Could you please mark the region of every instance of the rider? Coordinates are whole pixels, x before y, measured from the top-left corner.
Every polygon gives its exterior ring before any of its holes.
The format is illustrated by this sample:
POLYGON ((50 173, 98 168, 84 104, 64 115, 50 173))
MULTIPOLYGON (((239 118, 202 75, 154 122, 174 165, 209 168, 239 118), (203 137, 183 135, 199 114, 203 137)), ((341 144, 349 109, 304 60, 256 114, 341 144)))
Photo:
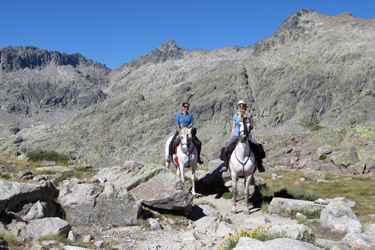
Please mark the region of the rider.
MULTIPOLYGON (((176 117, 176 123, 175 123, 177 128, 176 132, 173 137, 170 143, 169 148, 169 155, 167 161, 167 163, 171 161, 174 150, 174 143, 175 139, 179 134, 179 133, 183 127, 191 128, 194 124, 193 117, 193 115, 188 112, 189 107, 189 103, 187 102, 183 102, 182 105, 182 112, 177 114, 176 117)), ((200 156, 201 148, 201 144, 200 140, 196 137, 196 129, 193 128, 192 132, 192 136, 193 136, 192 140, 197 149, 197 155, 198 153, 197 161, 200 165, 204 163, 201 159, 200 156)))
MULTIPOLYGON (((250 129, 253 129, 253 119, 251 114, 246 111, 247 106, 245 101, 244 100, 240 100, 237 104, 238 112, 233 117, 233 124, 232 128, 231 137, 228 143, 225 148, 224 155, 224 166, 225 166, 227 170, 229 166, 229 161, 228 154, 232 152, 234 149, 236 145, 239 135, 240 125, 243 119, 243 118, 248 117, 250 121, 250 129)), ((257 159, 258 171, 260 172, 264 172, 265 170, 262 164, 262 159, 261 155, 263 154, 264 155, 263 151, 259 145, 252 136, 250 133, 249 137, 249 141, 250 147, 257 155, 257 159)))

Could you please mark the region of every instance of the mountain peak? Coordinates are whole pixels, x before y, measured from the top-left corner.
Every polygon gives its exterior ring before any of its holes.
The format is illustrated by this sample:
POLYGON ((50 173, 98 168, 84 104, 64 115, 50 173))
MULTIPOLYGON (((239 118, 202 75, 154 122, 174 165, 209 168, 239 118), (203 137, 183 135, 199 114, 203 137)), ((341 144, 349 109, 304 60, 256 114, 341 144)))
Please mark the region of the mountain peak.
POLYGON ((153 63, 156 64, 164 62, 168 60, 173 60, 183 58, 185 53, 189 53, 190 51, 182 48, 177 45, 174 40, 169 40, 164 43, 154 50, 134 60, 133 60, 127 64, 124 64, 133 67, 138 67, 145 64, 149 63, 153 63))
POLYGON ((169 40, 167 41, 158 47, 157 49, 164 52, 173 51, 178 51, 182 49, 176 44, 174 40, 169 40))

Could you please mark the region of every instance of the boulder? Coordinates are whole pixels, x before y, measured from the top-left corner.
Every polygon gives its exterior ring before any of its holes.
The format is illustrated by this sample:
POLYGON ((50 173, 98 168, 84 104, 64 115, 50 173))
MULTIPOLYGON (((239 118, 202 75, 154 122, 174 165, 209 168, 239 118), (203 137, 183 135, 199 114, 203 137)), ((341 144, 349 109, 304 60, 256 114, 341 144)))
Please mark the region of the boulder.
POLYGON ((189 190, 184 186, 180 179, 177 178, 174 174, 170 173, 163 173, 155 176, 146 182, 139 185, 131 190, 130 191, 133 195, 142 200, 142 204, 156 209, 160 209, 172 211, 179 211, 184 214, 188 214, 191 210, 193 202, 193 197, 189 194, 189 190))
POLYGON ((276 225, 268 228, 267 233, 270 235, 278 235, 282 237, 280 238, 288 238, 315 244, 315 235, 311 229, 307 226, 302 224, 296 224, 292 225, 276 225))
POLYGON ((283 198, 276 197, 272 199, 272 200, 268 207, 269 214, 270 213, 277 214, 283 211, 287 211, 289 212, 293 210, 296 210, 301 212, 306 211, 312 212, 316 211, 320 211, 325 208, 324 207, 323 205, 317 204, 311 201, 299 200, 283 198))
POLYGON ((30 236, 35 239, 38 239, 50 234, 54 234, 54 235, 58 234, 67 237, 71 227, 68 222, 56 217, 52 218, 47 218, 32 220, 26 227, 26 233, 30 236))
POLYGON ((116 225, 123 224, 135 224, 137 219, 141 212, 142 206, 140 201, 130 194, 128 190, 122 187, 117 186, 108 184, 105 187, 102 193, 98 196, 97 201, 94 207, 90 216, 90 223, 105 225, 110 224, 116 225))
POLYGON ((188 188, 184 186, 180 179, 175 176, 171 171, 163 166, 152 164, 147 164, 131 161, 126 161, 122 167, 115 167, 103 169, 96 175, 92 178, 94 182, 111 183, 115 186, 126 188, 130 193, 141 201, 143 205, 148 206, 154 209, 160 209, 181 212, 184 214, 188 214, 191 210, 193 201, 193 197, 189 193, 188 188))
POLYGON ((342 241, 352 248, 369 247, 374 247, 375 245, 375 224, 371 224, 366 230, 364 233, 352 232, 351 232, 347 234, 346 235, 342 241))
POLYGON ((334 201, 329 204, 321 211, 320 222, 322 227, 332 229, 330 230, 335 230, 346 233, 356 232, 357 233, 362 233, 362 226, 359 220, 350 207, 348 203, 344 202, 334 201))
POLYGON ((117 225, 122 224, 134 224, 140 213, 141 209, 141 203, 126 190, 125 188, 113 185, 109 183, 103 187, 98 186, 92 183, 76 183, 69 181, 64 181, 59 196, 59 200, 66 213, 66 219, 73 225, 100 224, 104 225, 111 224, 117 225))
POLYGON ((27 221, 38 218, 49 217, 55 216, 56 212, 56 208, 52 201, 56 188, 54 184, 50 181, 48 181, 43 184, 36 184, 13 182, 0 179, 0 214, 6 214, 9 216, 18 218, 27 221))
POLYGON ((126 161, 122 167, 116 166, 108 168, 103 168, 91 179, 95 182, 103 182, 107 181, 111 183, 125 188, 129 190, 129 191, 141 184, 147 181, 153 177, 161 173, 172 173, 171 171, 163 166, 154 164, 148 164, 146 165, 142 163, 133 161, 126 161))
POLYGON ((228 237, 228 236, 230 232, 233 236, 234 235, 236 230, 235 229, 233 225, 225 221, 221 221, 218 226, 216 230, 216 236, 224 238, 224 237, 228 237))
POLYGON ((210 233, 208 234, 214 235, 216 235, 215 234, 220 222, 220 219, 216 217, 203 217, 195 222, 196 227, 195 228, 198 233, 203 234, 210 233))

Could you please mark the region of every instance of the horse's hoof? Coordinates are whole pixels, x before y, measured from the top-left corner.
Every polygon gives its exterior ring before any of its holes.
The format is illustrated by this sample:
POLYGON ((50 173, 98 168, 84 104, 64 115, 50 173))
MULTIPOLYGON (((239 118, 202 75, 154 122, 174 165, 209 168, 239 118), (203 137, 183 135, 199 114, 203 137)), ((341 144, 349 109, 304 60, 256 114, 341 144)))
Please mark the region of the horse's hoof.
POLYGON ((250 215, 250 211, 244 211, 245 216, 246 215, 250 215))
POLYGON ((231 214, 237 214, 237 211, 231 211, 231 214))

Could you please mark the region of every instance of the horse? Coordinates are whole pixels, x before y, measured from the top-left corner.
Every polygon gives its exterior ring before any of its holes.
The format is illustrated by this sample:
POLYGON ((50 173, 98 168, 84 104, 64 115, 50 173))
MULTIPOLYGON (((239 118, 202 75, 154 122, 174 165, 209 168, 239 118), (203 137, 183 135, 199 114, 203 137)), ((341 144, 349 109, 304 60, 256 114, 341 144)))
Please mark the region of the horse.
MULTIPOLYGON (((196 197, 195 186, 195 173, 197 169, 197 149, 192 140, 192 128, 182 128, 179 134, 179 143, 177 147, 177 150, 175 154, 173 154, 173 158, 171 162, 166 161, 166 167, 169 168, 171 163, 175 164, 176 170, 176 175, 181 179, 183 183, 185 183, 184 170, 185 167, 192 167, 192 178, 191 176, 192 184, 192 195, 196 197)), ((173 136, 167 140, 165 147, 165 156, 167 160, 169 153, 169 146, 173 136)))
POLYGON ((240 131, 239 138, 235 147, 230 157, 229 161, 229 165, 233 186, 233 196, 231 214, 237 214, 236 206, 237 186, 237 181, 239 177, 243 177, 245 186, 245 199, 246 205, 244 212, 246 215, 250 214, 249 207, 249 187, 253 177, 253 173, 255 172, 257 165, 254 154, 251 150, 249 140, 250 126, 250 122, 246 116, 241 123, 240 127, 240 131))

